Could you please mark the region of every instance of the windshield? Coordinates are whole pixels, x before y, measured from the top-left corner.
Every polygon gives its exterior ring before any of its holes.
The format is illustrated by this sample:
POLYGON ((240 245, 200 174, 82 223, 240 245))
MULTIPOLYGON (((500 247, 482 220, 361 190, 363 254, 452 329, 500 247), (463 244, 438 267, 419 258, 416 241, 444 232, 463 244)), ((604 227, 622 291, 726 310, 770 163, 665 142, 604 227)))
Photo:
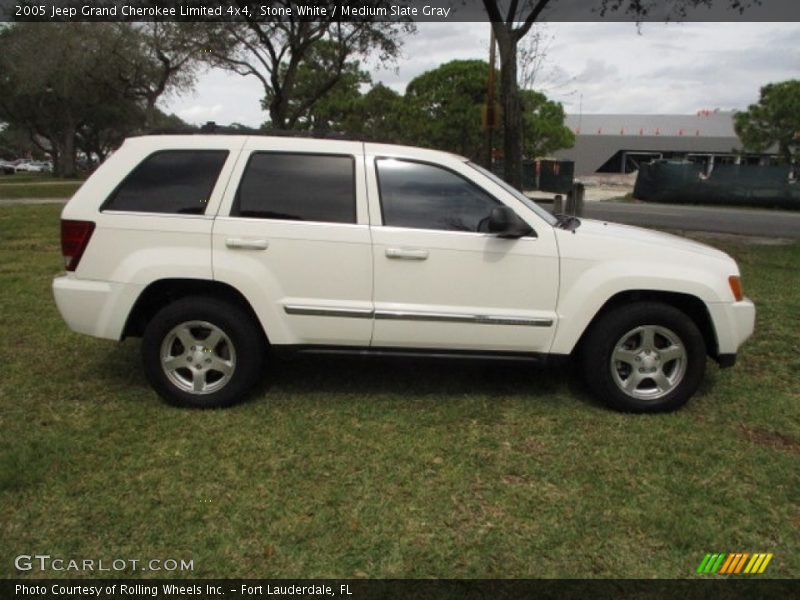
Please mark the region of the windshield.
POLYGON ((522 202, 542 219, 552 226, 556 225, 558 221, 555 217, 548 212, 522 193, 488 170, 470 161, 466 161, 466 164, 489 178, 495 183, 511 194, 516 198, 522 202))

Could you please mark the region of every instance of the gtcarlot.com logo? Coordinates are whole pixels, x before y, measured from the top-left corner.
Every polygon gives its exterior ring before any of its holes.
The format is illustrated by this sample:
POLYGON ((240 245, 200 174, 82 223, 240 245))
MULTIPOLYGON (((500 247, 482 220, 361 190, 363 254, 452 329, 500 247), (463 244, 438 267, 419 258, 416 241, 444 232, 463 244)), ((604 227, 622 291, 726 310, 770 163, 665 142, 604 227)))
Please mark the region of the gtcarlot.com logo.
POLYGON ((108 572, 159 571, 173 572, 180 571, 194 571, 193 560, 175 559, 128 559, 118 558, 110 560, 106 559, 72 558, 54 557, 50 555, 18 555, 13 562, 18 571, 26 571, 37 570, 41 571, 108 572))
POLYGON ((751 553, 742 552, 738 553, 707 553, 695 571, 699 574, 760 574, 764 572, 769 564, 773 557, 773 553, 751 553))

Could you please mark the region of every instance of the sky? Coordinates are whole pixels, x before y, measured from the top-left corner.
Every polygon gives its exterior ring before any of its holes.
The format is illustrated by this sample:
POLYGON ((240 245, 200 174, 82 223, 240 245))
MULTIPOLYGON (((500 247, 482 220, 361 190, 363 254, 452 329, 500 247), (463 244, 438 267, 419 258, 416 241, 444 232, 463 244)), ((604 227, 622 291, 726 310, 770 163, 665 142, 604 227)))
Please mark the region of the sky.
MULTIPOLYGON (((567 114, 693 114, 702 109, 743 109, 758 100, 759 88, 766 83, 800 78, 800 23, 648 23, 637 26, 632 23, 549 23, 538 27, 546 57, 537 74, 534 87, 563 104, 567 114)), ((409 81, 420 74, 455 59, 488 59, 489 23, 419 23, 416 35, 406 38, 401 55, 393 66, 367 65, 375 82, 379 81, 402 93, 409 81)), ((162 108, 196 125, 212 120, 220 124, 239 123, 257 128, 266 118, 259 101, 264 95, 259 80, 210 69, 201 75, 193 92, 161 101, 162 108)))

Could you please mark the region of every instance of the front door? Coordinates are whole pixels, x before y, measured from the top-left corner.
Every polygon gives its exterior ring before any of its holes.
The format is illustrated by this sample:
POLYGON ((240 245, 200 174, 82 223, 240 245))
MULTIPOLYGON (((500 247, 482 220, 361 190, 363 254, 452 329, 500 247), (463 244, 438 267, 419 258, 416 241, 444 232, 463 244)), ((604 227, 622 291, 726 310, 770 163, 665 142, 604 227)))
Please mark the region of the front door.
MULTIPOLYGON (((372 220, 375 322, 372 347, 441 348, 480 351, 547 352, 554 335, 558 284, 558 254, 552 228, 529 213, 526 220, 536 229, 533 236, 516 239, 503 239, 487 232, 488 215, 501 201, 476 182, 482 178, 473 168, 454 158, 453 164, 441 165, 395 156, 381 156, 380 147, 367 152, 368 182, 372 220)), ((511 206, 524 218, 521 205, 511 206)))

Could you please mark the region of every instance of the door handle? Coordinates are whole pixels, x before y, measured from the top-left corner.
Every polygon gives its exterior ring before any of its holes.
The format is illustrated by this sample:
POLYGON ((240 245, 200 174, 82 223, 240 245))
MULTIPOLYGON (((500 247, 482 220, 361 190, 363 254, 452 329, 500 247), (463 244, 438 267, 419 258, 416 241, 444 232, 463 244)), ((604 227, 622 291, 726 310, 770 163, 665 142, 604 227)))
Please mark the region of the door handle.
POLYGON ((423 249, 413 249, 391 248, 386 248, 385 253, 386 257, 392 259, 419 260, 426 260, 429 254, 427 250, 423 249))
POLYGON ((226 238, 225 243, 226 247, 233 249, 265 250, 268 248, 269 244, 268 240, 264 239, 233 238, 226 238))

